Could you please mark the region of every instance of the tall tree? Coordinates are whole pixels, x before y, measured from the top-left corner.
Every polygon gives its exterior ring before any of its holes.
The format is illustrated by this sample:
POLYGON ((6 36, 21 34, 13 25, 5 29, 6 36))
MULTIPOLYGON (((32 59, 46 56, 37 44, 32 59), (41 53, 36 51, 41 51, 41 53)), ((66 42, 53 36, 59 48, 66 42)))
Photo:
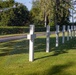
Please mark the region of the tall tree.
POLYGON ((34 1, 39 1, 40 5, 39 3, 40 9, 39 7, 41 14, 42 12, 44 16, 45 26, 49 23, 50 23, 50 22, 52 18, 52 22, 55 18, 55 23, 58 24, 64 24, 66 20, 67 22, 69 19, 68 20, 69 15, 70 1, 72 0, 36 0, 34 1), (62 21, 63 21, 63 22, 62 23, 62 21))
MULTIPOLYGON (((2 11, 2 12, 0 12, 0 25, 2 25, 3 26, 4 25, 4 26, 23 26, 26 25, 27 23, 29 23, 29 12, 28 9, 26 8, 27 7, 20 3, 14 3, 12 6, 12 7, 10 6, 11 7, 5 8, 5 10, 2 11), (13 7, 15 5, 15 7, 13 7), (6 10, 7 9, 7 10, 6 10)), ((12 4, 13 1, 11 1, 9 0, 9 1, 12 4)), ((3 9, 4 9, 4 6, 3 9)), ((8 5, 8 4, 7 5, 8 5)))
POLYGON ((14 5, 15 1, 13 0, 0 0, 0 9, 4 8, 11 7, 14 5))
POLYGON ((45 26, 45 28, 48 23, 49 21, 50 23, 50 19, 52 15, 53 15, 53 1, 51 0, 40 0, 40 3, 41 11, 44 15, 45 26), (49 17, 50 15, 50 18, 49 17), (49 19, 49 20, 48 21, 48 19, 49 19))
POLYGON ((52 2, 54 1, 48 0, 48 2, 47 4, 47 0, 35 0, 34 2, 33 0, 33 5, 32 9, 33 13, 35 13, 36 16, 35 15, 35 19, 36 17, 41 20, 43 22, 44 20, 45 23, 44 24, 45 26, 50 22, 52 17, 53 17, 53 13, 52 15, 53 11, 53 6, 52 2), (33 11, 33 9, 36 9, 37 11, 33 11), (38 13, 36 12, 38 11, 38 13), (51 9, 51 10, 50 11, 50 9, 51 9), (37 13, 37 14, 36 15, 36 13, 37 13), (39 17, 37 17, 37 16, 38 16, 39 17))
POLYGON ((40 5, 38 0, 37 1, 33 1, 33 5, 31 11, 30 10, 31 18, 31 23, 35 24, 36 26, 40 24, 43 24, 43 18, 41 17, 43 17, 40 9, 40 5))

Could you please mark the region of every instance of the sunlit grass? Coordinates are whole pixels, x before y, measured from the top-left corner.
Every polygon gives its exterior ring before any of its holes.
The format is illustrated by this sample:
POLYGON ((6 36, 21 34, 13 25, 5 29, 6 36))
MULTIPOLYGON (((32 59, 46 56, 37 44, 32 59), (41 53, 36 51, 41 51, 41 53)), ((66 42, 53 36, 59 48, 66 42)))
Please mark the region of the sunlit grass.
MULTIPOLYGON (((28 48, 29 43, 28 40, 25 39, 10 41, 2 43, 0 43, 0 75, 76 75, 76 38, 70 39, 70 41, 65 41, 65 44, 62 44, 62 37, 59 38, 59 46, 57 49, 55 46, 55 35, 52 35, 50 38, 50 52, 48 53, 44 52, 46 51, 46 38, 45 36, 39 37, 35 39, 34 54, 34 62, 30 62, 28 61, 29 47, 28 48)), ((62 34, 59 35, 62 36, 62 34)))

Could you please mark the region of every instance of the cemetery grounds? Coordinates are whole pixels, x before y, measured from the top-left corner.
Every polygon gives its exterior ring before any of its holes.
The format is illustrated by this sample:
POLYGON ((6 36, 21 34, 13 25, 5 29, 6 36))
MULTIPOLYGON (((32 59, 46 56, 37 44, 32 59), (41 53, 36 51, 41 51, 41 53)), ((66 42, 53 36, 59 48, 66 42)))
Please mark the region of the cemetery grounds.
POLYGON ((24 39, 11 41, 0 43, 0 75, 76 75, 76 38, 70 39, 68 42, 66 39, 65 44, 62 44, 62 34, 60 34, 59 41, 59 47, 57 48, 55 47, 55 43, 56 39, 54 34, 53 33, 50 37, 50 52, 48 53, 44 52, 46 51, 46 38, 45 36, 39 37, 38 36, 35 40, 34 47, 35 48, 34 51, 34 60, 35 61, 31 62, 28 61, 29 57, 29 42, 26 38, 24 39))

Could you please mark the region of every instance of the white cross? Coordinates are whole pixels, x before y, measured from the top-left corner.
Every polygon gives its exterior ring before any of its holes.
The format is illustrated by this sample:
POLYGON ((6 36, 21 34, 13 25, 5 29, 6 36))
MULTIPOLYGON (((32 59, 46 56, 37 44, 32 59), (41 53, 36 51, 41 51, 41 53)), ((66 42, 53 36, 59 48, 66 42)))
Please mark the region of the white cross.
POLYGON ((36 34, 34 34, 35 26, 34 25, 30 25, 30 32, 27 36, 27 39, 29 39, 29 61, 31 61, 31 63, 34 59, 34 39, 36 38, 36 34))
POLYGON ((70 27, 69 25, 67 28, 67 41, 69 41, 69 37, 70 27))
POLYGON ((65 39, 65 25, 63 25, 63 32, 62 30, 63 34, 62 39, 62 43, 64 43, 65 39))
POLYGON ((73 30, 73 26, 71 26, 71 40, 73 36, 73 32, 72 34, 73 30))
POLYGON ((46 32, 46 52, 48 53, 49 52, 49 48, 50 38, 50 27, 51 26, 47 25, 46 32))
POLYGON ((56 25, 56 47, 58 47, 59 43, 59 25, 56 25))
POLYGON ((75 34, 76 37, 76 26, 74 26, 75 34))

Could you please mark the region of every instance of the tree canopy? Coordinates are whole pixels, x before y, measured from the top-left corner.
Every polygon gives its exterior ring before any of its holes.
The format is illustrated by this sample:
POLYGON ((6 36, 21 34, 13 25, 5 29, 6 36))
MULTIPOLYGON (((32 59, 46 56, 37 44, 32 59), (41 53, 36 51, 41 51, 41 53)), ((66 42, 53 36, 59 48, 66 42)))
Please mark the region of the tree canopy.
POLYGON ((39 19, 39 20, 41 20, 42 22, 45 22, 43 24, 45 24, 45 27, 47 24, 52 24, 55 25, 55 24, 59 24, 60 25, 66 24, 69 23, 69 15, 70 15, 69 9, 71 5, 70 5, 71 0, 35 0, 35 1, 33 1, 33 6, 31 11, 33 12, 32 15, 34 14, 35 15, 33 19, 35 19, 35 21, 37 16, 38 16, 38 19, 37 20, 39 19), (35 9, 37 10, 35 11, 35 9), (39 11, 37 12, 37 11, 39 11), (40 18, 41 18, 41 19, 40 18), (43 20, 43 21, 42 20, 43 20))
POLYGON ((28 22, 29 24, 29 12, 27 8, 25 8, 27 7, 20 3, 15 3, 15 1, 13 0, 6 1, 8 0, 4 1, 1 1, 0 3, 2 4, 0 6, 2 7, 0 8, 4 10, 1 12, 0 13, 0 26, 23 26, 27 24, 28 22))
POLYGON ((0 9, 3 8, 12 7, 14 5, 15 1, 13 0, 0 0, 0 9))
POLYGON ((71 0, 33 0, 32 4, 32 8, 29 12, 26 6, 20 3, 17 3, 13 0, 0 0, 0 12, 1 10, 0 15, 0 25, 9 26, 23 26, 27 24, 35 24, 36 26, 40 25, 39 26, 41 25, 42 26, 46 25, 44 26, 49 25, 54 26, 58 24, 62 26, 62 25, 70 23, 69 22, 70 11, 69 10, 71 6, 71 0))

